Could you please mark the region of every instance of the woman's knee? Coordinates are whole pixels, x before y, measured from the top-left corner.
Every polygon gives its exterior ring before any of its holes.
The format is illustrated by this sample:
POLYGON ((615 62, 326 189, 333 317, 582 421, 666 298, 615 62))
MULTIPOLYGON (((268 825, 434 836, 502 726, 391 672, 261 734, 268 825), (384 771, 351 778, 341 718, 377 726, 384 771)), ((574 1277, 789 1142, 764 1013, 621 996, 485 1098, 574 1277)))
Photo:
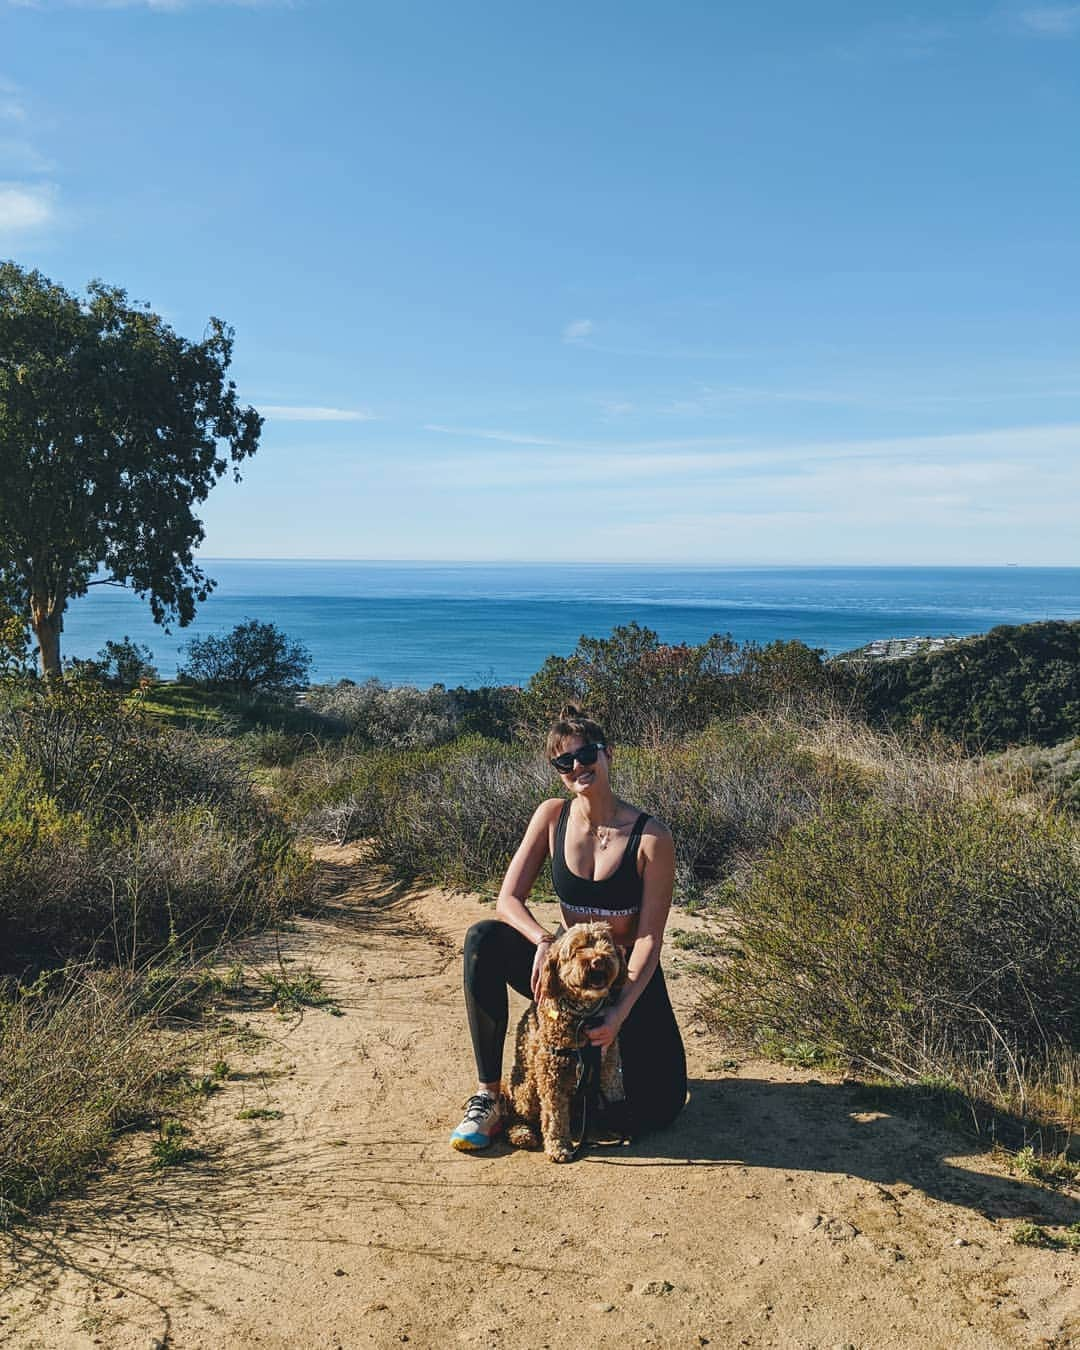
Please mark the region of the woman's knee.
POLYGON ((505 926, 497 919, 479 919, 464 936, 464 949, 468 950, 481 946, 493 936, 494 931, 505 926))
POLYGON ((501 986, 505 980, 505 956, 503 948, 507 926, 497 919, 477 921, 467 932, 464 944, 464 971, 466 986, 472 987, 493 982, 501 986))
POLYGON ((466 957, 479 952, 485 945, 489 945, 498 935, 498 930, 505 927, 498 919, 485 919, 473 924, 466 933, 464 944, 464 949, 466 957))

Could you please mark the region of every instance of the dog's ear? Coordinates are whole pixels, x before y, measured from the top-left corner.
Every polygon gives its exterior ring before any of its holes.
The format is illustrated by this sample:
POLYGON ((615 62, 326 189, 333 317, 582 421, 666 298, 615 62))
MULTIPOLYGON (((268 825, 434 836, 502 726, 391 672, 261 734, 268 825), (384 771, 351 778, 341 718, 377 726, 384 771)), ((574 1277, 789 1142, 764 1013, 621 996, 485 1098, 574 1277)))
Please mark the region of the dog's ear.
POLYGON ((548 999, 558 999, 563 992, 563 987, 558 975, 559 959, 559 943, 554 943, 549 949, 541 969, 537 999, 538 1003, 548 999))

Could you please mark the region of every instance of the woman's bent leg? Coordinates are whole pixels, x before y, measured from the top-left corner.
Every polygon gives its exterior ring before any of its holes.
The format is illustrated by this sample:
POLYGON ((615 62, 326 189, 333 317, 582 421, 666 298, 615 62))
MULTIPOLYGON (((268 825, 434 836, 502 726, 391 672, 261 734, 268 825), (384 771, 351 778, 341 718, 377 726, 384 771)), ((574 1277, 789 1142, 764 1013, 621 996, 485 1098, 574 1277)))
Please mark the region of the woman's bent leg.
POLYGON ((619 1042, 630 1127, 635 1135, 667 1126, 685 1106, 687 1088, 685 1051, 668 994, 662 970, 658 967, 621 1028, 619 1042))
POLYGON ((495 919, 477 922, 467 933, 464 948, 464 991, 469 1024, 479 1081, 483 1083, 496 1083, 501 1079, 503 1051, 508 1021, 508 984, 526 998, 531 997, 530 978, 536 949, 528 939, 507 924, 495 919))

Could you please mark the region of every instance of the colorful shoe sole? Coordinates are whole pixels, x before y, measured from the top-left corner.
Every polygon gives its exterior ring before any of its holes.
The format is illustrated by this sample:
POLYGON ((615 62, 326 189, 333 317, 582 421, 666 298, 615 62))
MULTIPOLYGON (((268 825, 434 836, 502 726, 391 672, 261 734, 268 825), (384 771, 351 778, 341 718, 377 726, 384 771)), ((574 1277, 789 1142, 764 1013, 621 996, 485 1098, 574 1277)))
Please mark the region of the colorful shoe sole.
POLYGON ((451 1146, 458 1151, 478 1151, 487 1147, 491 1142, 491 1137, 481 1134, 469 1135, 459 1134, 455 1132, 450 1139, 451 1146))

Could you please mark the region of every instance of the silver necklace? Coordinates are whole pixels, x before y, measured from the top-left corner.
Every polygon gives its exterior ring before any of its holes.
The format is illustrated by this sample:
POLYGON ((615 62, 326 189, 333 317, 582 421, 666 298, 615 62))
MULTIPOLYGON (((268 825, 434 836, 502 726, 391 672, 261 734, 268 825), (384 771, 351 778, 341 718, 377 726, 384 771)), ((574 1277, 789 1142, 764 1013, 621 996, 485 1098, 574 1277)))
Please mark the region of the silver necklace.
POLYGON ((612 834, 621 828, 616 821, 605 825, 599 825, 585 824, 586 833, 596 838, 598 848, 602 850, 606 849, 612 834))

